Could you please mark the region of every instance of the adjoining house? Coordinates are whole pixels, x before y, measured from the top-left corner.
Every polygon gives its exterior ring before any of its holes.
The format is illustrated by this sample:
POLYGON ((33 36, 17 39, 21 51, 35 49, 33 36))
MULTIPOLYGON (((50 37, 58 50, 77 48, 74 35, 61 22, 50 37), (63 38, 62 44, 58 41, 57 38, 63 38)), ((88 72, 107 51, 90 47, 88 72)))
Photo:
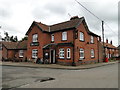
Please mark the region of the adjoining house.
POLYGON ((5 60, 9 59, 10 60, 17 60, 15 59, 22 61, 24 61, 26 58, 27 45, 27 41, 23 41, 21 42, 1 42, 2 46, 2 50, 1 48, 2 52, 2 59, 5 60))
POLYGON ((2 60, 2 43, 0 41, 0 60, 2 60))
POLYGON ((110 59, 114 57, 118 57, 119 56, 118 49, 118 48, 113 45, 111 40, 110 44, 109 42, 108 44, 108 39, 106 39, 106 43, 104 45, 105 49, 105 53, 108 58, 110 59))
POLYGON ((40 22, 36 22, 34 21, 27 32, 26 35, 28 35, 27 54, 27 58, 28 60, 33 62, 38 58, 44 62, 45 64, 46 62, 51 64, 55 63, 69 65, 74 65, 87 64, 91 63, 102 62, 103 60, 103 51, 102 53, 103 48, 101 43, 100 42, 100 37, 89 30, 84 17, 78 18, 80 17, 76 16, 74 17, 73 17, 68 21, 60 23, 53 25, 46 25, 40 22))
POLYGON ((120 56, 120 44, 118 47, 119 52, 118 50, 119 54, 119 58, 120 56))

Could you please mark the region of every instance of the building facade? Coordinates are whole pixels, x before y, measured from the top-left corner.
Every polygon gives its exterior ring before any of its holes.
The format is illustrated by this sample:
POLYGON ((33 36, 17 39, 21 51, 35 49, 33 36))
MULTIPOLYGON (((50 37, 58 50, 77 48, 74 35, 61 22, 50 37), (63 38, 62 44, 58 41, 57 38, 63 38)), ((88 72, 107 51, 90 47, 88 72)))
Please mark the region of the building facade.
POLYGON ((119 55, 119 51, 118 48, 113 45, 111 40, 110 44, 108 41, 108 39, 106 39, 106 43, 104 44, 106 57, 109 59, 116 57, 120 56, 119 55))
POLYGON ((53 25, 46 25, 40 22, 36 22, 34 21, 27 32, 26 35, 28 35, 27 52, 27 59, 32 62, 35 62, 38 58, 44 62, 45 63, 56 63, 68 65, 74 65, 87 64, 91 63, 102 62, 103 60, 102 50, 102 45, 100 42, 100 37, 89 30, 85 20, 84 17, 80 18, 76 16, 74 17, 73 17, 68 21, 60 23, 53 25))
POLYGON ((12 60, 18 59, 16 60, 24 61, 26 59, 27 53, 26 54, 27 50, 27 41, 22 41, 24 42, 1 42, 1 47, 2 59, 4 60, 9 60, 7 59, 12 60))

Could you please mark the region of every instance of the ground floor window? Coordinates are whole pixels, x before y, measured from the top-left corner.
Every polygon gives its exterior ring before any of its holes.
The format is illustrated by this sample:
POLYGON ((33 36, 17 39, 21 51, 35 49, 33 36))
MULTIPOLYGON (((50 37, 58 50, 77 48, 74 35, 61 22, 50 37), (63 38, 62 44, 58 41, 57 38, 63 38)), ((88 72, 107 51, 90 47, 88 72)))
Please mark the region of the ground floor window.
POLYGON ((38 50, 37 49, 33 49, 32 52, 32 58, 37 58, 38 56, 38 50))
POLYGON ((80 48, 80 60, 83 60, 84 58, 84 49, 82 48, 80 48))
POLYGON ((91 58, 94 58, 95 57, 94 53, 94 49, 91 49, 91 58))
POLYGON ((21 59, 24 55, 24 54, 23 50, 19 50, 19 57, 21 57, 21 59))
POLYGON ((59 51, 59 57, 60 59, 64 59, 64 48, 60 48, 59 51))
POLYGON ((70 59, 71 58, 70 49, 69 47, 67 50, 67 58, 70 59))

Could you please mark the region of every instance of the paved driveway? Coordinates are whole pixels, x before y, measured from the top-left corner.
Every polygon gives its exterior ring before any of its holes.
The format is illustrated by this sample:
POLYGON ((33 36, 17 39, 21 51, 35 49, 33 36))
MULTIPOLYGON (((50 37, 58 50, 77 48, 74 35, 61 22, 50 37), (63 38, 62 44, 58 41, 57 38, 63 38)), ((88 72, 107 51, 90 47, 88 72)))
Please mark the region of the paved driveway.
POLYGON ((52 69, 34 68, 19 67, 15 67, 3 66, 3 70, 2 68, 3 74, 3 78, 2 76, 3 82, 3 87, 14 88, 117 88, 118 86, 118 64, 112 64, 114 65, 109 65, 101 67, 91 69, 79 70, 68 70, 52 69), (46 81, 42 82, 40 81, 43 80, 47 79, 49 78, 55 78, 55 80, 46 81))

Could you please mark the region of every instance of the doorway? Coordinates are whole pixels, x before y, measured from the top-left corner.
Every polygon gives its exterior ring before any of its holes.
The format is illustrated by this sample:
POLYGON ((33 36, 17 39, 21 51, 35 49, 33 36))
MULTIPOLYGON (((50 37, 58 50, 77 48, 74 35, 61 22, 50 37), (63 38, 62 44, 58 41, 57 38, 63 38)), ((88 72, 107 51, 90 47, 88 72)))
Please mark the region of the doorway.
POLYGON ((56 63, 55 56, 55 50, 50 50, 50 62, 51 64, 55 64, 56 63))

